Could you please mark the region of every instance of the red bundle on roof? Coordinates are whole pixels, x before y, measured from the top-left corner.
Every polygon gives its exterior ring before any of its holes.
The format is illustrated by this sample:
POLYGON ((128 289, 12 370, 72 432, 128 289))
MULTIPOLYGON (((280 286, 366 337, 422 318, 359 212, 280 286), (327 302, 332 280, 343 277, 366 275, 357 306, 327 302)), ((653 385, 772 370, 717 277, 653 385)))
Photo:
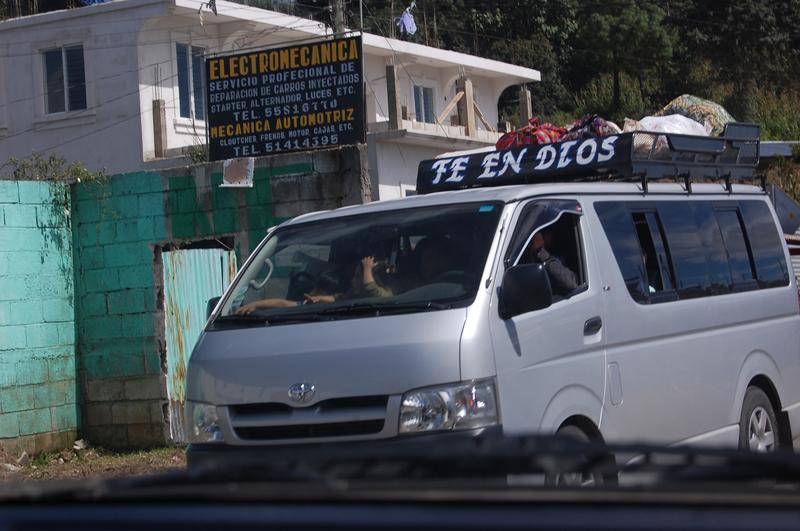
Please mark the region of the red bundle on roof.
POLYGON ((538 124, 538 116, 530 120, 530 125, 518 129, 504 135, 496 142, 496 150, 527 146, 534 144, 547 144, 557 142, 561 136, 566 132, 566 129, 554 125, 550 123, 538 124))

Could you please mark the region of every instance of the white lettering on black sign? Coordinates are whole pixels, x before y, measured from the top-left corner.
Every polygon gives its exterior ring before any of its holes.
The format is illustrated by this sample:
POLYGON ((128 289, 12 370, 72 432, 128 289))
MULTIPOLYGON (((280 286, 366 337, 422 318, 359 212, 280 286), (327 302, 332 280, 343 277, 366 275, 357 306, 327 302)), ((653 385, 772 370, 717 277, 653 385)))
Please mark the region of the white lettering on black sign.
POLYGON ((603 170, 602 166, 615 158, 619 135, 600 138, 593 138, 493 152, 486 154, 423 161, 420 166, 418 189, 423 192, 439 189, 487 184, 492 180, 508 184, 515 182, 536 182, 537 175, 552 174, 563 178, 574 172, 580 175, 588 169, 603 170), (525 180, 519 181, 518 176, 524 176, 525 180))

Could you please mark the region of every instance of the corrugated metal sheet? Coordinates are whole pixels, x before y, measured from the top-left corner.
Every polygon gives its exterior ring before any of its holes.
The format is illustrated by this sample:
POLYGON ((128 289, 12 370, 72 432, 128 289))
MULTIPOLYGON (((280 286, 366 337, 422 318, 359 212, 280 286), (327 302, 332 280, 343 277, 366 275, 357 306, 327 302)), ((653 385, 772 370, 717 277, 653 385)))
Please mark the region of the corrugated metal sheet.
POLYGON ((170 406, 171 435, 174 442, 179 443, 187 442, 183 426, 183 408, 185 400, 185 385, 186 363, 198 339, 206 320, 206 311, 207 301, 213 297, 221 295, 236 274, 236 260, 235 253, 219 249, 195 249, 167 252, 163 253, 167 355, 168 366, 167 383, 170 406))

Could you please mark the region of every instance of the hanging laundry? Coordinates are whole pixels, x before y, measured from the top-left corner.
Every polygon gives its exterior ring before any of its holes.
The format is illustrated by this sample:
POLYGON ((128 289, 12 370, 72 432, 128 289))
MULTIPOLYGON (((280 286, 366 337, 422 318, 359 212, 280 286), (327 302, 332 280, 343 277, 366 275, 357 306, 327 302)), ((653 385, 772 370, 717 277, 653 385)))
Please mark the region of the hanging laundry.
POLYGON ((400 29, 401 35, 404 30, 407 34, 412 35, 416 32, 417 28, 413 15, 410 12, 411 9, 416 8, 416 4, 415 0, 413 0, 411 5, 407 8, 401 17, 395 18, 396 24, 400 29))

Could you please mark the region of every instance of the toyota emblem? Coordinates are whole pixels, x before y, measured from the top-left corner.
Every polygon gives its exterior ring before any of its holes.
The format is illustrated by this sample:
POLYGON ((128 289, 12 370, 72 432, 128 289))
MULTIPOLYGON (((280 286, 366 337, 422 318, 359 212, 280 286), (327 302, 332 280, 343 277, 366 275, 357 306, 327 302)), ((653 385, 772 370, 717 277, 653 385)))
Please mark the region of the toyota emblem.
POLYGON ((288 394, 290 399, 295 402, 301 403, 307 403, 313 399, 315 392, 315 388, 313 385, 306 383, 296 383, 290 387, 288 394))

